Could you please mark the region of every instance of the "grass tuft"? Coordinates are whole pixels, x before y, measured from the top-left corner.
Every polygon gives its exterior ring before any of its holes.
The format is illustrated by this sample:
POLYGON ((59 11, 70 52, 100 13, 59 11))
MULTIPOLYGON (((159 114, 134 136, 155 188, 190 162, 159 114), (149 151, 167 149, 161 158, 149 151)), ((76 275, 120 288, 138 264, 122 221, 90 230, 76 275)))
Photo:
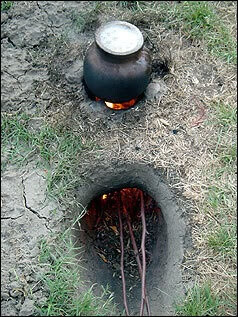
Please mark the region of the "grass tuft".
POLYGON ((83 32, 91 30, 95 28, 95 24, 99 23, 98 22, 98 15, 102 6, 102 3, 100 2, 95 2, 92 6, 88 6, 90 7, 84 11, 81 11, 80 14, 76 13, 77 12, 72 12, 72 21, 78 32, 83 32))
POLYGON ((1 11, 6 11, 10 9, 12 7, 13 3, 12 1, 1 1, 1 11))
POLYGON ((229 63, 237 63, 237 47, 235 39, 232 38, 229 31, 225 25, 219 17, 215 10, 208 1, 184 1, 180 4, 175 4, 173 11, 168 7, 172 4, 166 4, 167 9, 169 10, 168 13, 172 13, 172 17, 167 15, 167 23, 168 19, 172 21, 171 26, 181 29, 184 34, 189 38, 197 40, 203 40, 207 46, 208 50, 213 54, 224 59, 229 63))
POLYGON ((215 210, 219 210, 219 207, 224 206, 226 206, 226 200, 227 194, 224 188, 223 188, 216 186, 211 186, 209 187, 208 198, 208 204, 215 210))
POLYGON ((207 33, 213 29, 215 14, 213 10, 210 6, 208 2, 204 1, 205 2, 197 1, 190 2, 185 0, 182 5, 178 6, 176 11, 178 15, 184 22, 184 28, 185 32, 187 32, 189 36, 198 38, 202 38, 204 33, 207 33))
POLYGON ((43 124, 38 132, 31 128, 31 120, 35 120, 26 114, 8 115, 2 115, 1 130, 2 134, 1 136, 3 156, 2 169, 8 164, 17 164, 22 165, 32 157, 37 158, 38 163, 43 165, 47 170, 47 184, 48 194, 59 199, 66 195, 66 192, 74 187, 77 183, 77 179, 75 176, 75 169, 84 150, 96 149, 95 145, 89 141, 82 143, 81 137, 72 131, 53 127, 43 124))
POLYGON ((235 258, 237 250, 236 237, 237 239, 236 231, 236 227, 235 225, 231 226, 231 224, 227 225, 222 225, 221 227, 208 237, 208 246, 212 248, 215 252, 221 253, 225 256, 230 256, 230 255, 235 258))
POLYGON ((116 5, 126 12, 126 19, 129 19, 133 23, 140 27, 146 28, 151 35, 151 28, 157 29, 162 27, 164 29, 174 29, 177 33, 178 29, 187 39, 203 42, 210 53, 226 61, 226 62, 236 64, 237 60, 237 49, 236 38, 231 35, 230 31, 227 27, 223 18, 216 9, 214 5, 207 1, 197 1, 165 2, 161 1, 157 2, 135 1, 135 4, 128 4, 132 1, 124 1, 116 5))
POLYGON ((201 287, 197 286, 196 286, 189 292, 187 296, 185 301, 181 304, 177 304, 176 307, 176 311, 177 315, 184 316, 216 316, 218 313, 218 308, 220 304, 220 301, 218 297, 213 294, 211 288, 210 284, 206 284, 201 287))
POLYGON ((215 108, 216 116, 216 120, 219 125, 223 128, 228 129, 233 126, 236 126, 237 122, 237 110, 233 105, 233 108, 230 104, 226 104, 221 102, 216 102, 218 103, 214 103, 213 106, 215 108))
POLYGON ((82 282, 80 278, 80 267, 76 259, 76 254, 80 252, 74 245, 68 233, 57 237, 56 241, 41 240, 40 246, 39 265, 44 268, 44 272, 41 276, 41 280, 48 292, 46 299, 43 303, 36 305, 36 316, 106 316, 115 314, 115 306, 113 303, 113 295, 107 289, 103 289, 101 296, 95 296, 93 292, 93 286, 86 291, 83 290, 82 286, 82 282))
POLYGON ((134 11, 136 11, 137 10, 139 5, 139 1, 117 1, 116 5, 120 8, 127 9, 134 11))
POLYGON ((231 164, 236 162, 237 158, 237 144, 235 144, 228 147, 224 148, 224 150, 221 154, 220 159, 223 164, 227 165, 231 165, 231 164))

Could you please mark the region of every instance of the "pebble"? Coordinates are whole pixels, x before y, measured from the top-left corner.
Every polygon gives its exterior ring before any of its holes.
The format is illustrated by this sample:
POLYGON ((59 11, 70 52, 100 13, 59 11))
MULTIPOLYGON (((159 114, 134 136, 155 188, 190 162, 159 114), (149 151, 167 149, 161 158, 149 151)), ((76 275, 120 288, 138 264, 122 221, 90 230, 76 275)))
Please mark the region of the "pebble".
POLYGON ((167 91, 167 87, 165 83, 161 80, 160 81, 156 81, 149 84, 147 88, 145 93, 148 100, 152 100, 159 101, 159 100, 167 91))
POLYGON ((9 294, 5 292, 4 291, 1 295, 1 300, 3 301, 4 300, 8 300, 9 298, 9 294))
POLYGON ((5 22, 8 18, 8 14, 6 13, 1 13, 1 24, 5 22))
POLYGON ((19 313, 19 316, 31 316, 33 313, 35 309, 34 304, 34 300, 29 300, 31 299, 26 298, 25 302, 23 304, 19 313))
POLYGON ((65 73, 66 80, 70 83, 77 84, 81 83, 82 79, 83 71, 83 62, 81 61, 75 61, 69 68, 67 71, 66 75, 65 73))
POLYGON ((20 297, 20 296, 24 294, 19 290, 15 289, 11 290, 10 289, 10 293, 9 291, 11 297, 14 298, 20 297))
POLYGON ((16 281, 14 281, 10 283, 9 288, 13 290, 14 289, 16 289, 20 287, 19 283, 16 281))

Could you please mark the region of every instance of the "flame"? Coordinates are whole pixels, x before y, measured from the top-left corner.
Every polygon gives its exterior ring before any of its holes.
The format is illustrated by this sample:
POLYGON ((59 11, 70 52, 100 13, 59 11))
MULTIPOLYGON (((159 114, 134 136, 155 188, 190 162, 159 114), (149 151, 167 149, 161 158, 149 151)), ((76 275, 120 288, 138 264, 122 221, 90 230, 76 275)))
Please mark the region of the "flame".
MULTIPOLYGON (((135 99, 132 99, 128 101, 121 103, 113 103, 105 101, 104 101, 107 107, 108 107, 115 110, 120 110, 127 109, 131 107, 136 103, 137 99, 138 98, 133 98, 135 99)), ((102 100, 101 98, 97 97, 95 97, 95 100, 98 101, 102 100)))
MULTIPOLYGON (((105 194, 103 194, 99 197, 92 200, 89 206, 88 211, 85 217, 89 230, 92 230, 96 228, 99 228, 101 223, 105 220, 106 222, 110 221, 109 226, 114 226, 110 228, 115 231, 115 219, 118 214, 119 209, 124 215, 128 215, 132 221, 140 218, 141 204, 141 190, 137 188, 124 188, 105 194)), ((159 213, 160 209, 156 205, 155 201, 147 194, 143 192, 145 211, 146 212, 154 211, 159 213)))

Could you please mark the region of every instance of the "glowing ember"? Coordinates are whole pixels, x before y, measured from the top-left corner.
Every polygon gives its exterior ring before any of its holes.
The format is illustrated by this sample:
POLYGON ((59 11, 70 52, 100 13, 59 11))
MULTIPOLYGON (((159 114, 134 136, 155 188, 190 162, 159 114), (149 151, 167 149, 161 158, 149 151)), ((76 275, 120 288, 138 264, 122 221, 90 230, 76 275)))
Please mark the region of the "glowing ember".
MULTIPOLYGON (((105 101, 104 101, 107 107, 108 107, 115 110, 120 110, 127 109, 133 106, 136 102, 138 98, 134 98, 129 101, 121 103, 113 103, 105 101)), ((95 97, 95 100, 98 101, 103 100, 99 98, 100 97, 95 97)))
MULTIPOLYGON (((96 198, 92 201, 90 205, 87 213, 85 216, 86 221, 90 230, 96 229, 100 222, 101 223, 103 219, 108 217, 113 219, 117 217, 118 211, 120 209, 123 215, 128 215, 132 221, 136 221, 136 219, 140 219, 140 198, 141 190, 137 188, 122 188, 120 190, 101 195, 100 197, 96 198)), ((159 209, 156 205, 154 200, 147 194, 143 193, 144 197, 145 209, 146 214, 153 210, 158 213, 159 209)))

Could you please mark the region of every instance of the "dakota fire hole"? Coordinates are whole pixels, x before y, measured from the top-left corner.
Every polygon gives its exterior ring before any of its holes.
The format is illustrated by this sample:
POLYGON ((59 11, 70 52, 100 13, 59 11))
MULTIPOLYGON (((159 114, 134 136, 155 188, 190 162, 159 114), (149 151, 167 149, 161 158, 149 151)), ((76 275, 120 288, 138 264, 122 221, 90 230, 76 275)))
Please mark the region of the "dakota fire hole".
MULTIPOLYGON (((120 103, 114 103, 106 101, 104 101, 105 105, 110 108, 116 110, 124 110, 129 108, 135 105, 138 100, 138 98, 133 98, 135 99, 132 99, 126 102, 120 103)), ((102 100, 98 97, 95 97, 96 102, 97 101, 98 101, 102 100)))
POLYGON ((82 280, 86 281, 85 290, 94 285, 96 294, 101 295, 101 287, 108 288, 113 293, 114 301, 118 306, 119 311, 118 316, 127 310, 126 314, 133 316, 144 315, 161 316, 174 316, 174 302, 185 293, 183 288, 181 266, 183 259, 186 227, 182 217, 185 208, 176 202, 176 197, 167 182, 163 173, 148 166, 137 164, 127 164, 123 162, 117 166, 113 165, 98 168, 93 172, 86 183, 79 186, 75 197, 81 206, 80 210, 75 210, 77 219, 79 212, 84 214, 80 221, 75 223, 72 232, 76 245, 80 251, 77 257, 81 266, 86 269, 81 270, 82 280), (143 223, 143 213, 145 217, 145 227, 143 223), (136 248, 132 235, 132 231, 136 244, 136 248), (124 240, 121 245, 121 236, 124 240), (140 274, 140 269, 145 274, 140 274), (121 227, 119 214, 121 217, 121 227), (85 206, 87 206, 85 215, 85 206))
POLYGON ((99 258, 113 269, 113 276, 123 280, 123 275, 125 275, 127 290, 132 290, 141 279, 144 269, 148 268, 153 260, 152 255, 153 251, 153 247, 156 243, 160 210, 155 202, 149 195, 137 188, 122 188, 122 189, 104 194, 92 200, 89 205, 87 214, 85 216, 85 222, 91 234, 94 233, 94 247, 99 258))
POLYGON ((132 107, 138 103, 144 97, 144 93, 141 94, 141 95, 130 100, 125 102, 119 102, 115 103, 108 101, 102 99, 98 97, 93 95, 93 94, 89 89, 86 84, 84 79, 83 78, 82 82, 88 97, 92 100, 98 102, 103 102, 107 108, 109 108, 115 110, 126 110, 132 107))

